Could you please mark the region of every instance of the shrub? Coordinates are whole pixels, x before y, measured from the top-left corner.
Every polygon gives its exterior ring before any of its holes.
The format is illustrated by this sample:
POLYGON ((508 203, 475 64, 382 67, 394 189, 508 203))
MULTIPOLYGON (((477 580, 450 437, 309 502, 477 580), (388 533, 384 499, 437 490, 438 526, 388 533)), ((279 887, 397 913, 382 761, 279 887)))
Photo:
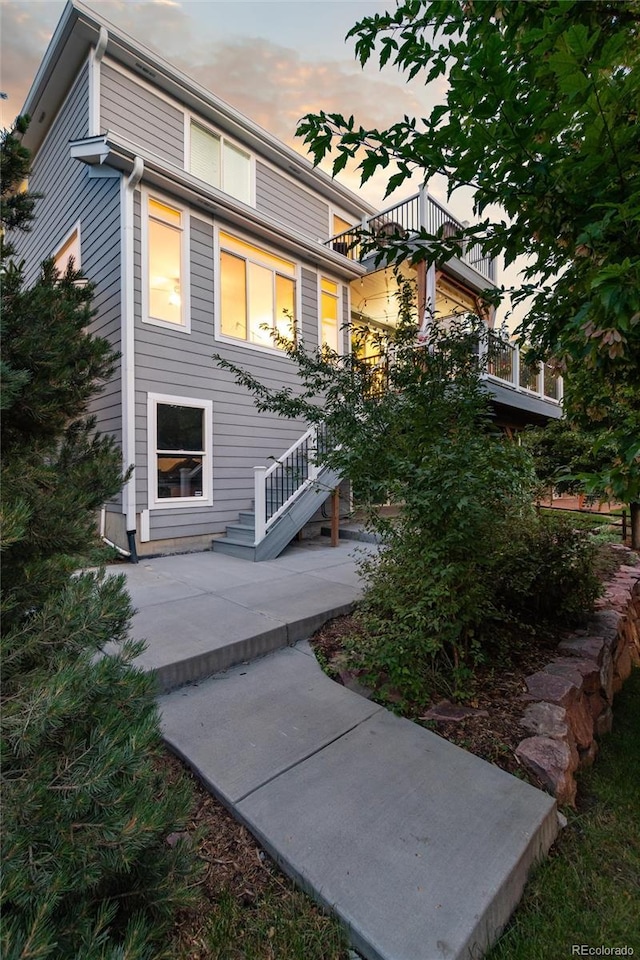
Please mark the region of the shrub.
POLYGON ((569 518, 545 514, 522 521, 509 538, 495 549, 494 576, 496 603, 516 621, 534 626, 546 624, 562 626, 575 626, 587 617, 600 590, 600 583, 595 574, 595 547, 588 533, 573 526, 569 518))

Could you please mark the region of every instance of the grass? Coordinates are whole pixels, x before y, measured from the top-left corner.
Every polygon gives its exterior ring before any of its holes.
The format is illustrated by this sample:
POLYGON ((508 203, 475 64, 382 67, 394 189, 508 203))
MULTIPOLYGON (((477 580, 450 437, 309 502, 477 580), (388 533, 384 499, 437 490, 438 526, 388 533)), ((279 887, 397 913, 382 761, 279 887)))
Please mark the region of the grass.
POLYGON ((209 918, 203 934, 211 960, 343 960, 347 955, 344 935, 336 923, 319 912, 302 893, 289 892, 284 897, 281 890, 266 891, 249 910, 230 894, 222 895, 209 918))
POLYGON ((601 741, 601 751, 594 767, 580 778, 582 797, 578 812, 572 815, 550 858, 537 870, 526 889, 524 897, 509 927, 486 960, 554 960, 574 955, 572 946, 634 948, 627 955, 640 956, 640 817, 638 809, 640 778, 640 670, 635 670, 615 700, 613 732, 601 741))

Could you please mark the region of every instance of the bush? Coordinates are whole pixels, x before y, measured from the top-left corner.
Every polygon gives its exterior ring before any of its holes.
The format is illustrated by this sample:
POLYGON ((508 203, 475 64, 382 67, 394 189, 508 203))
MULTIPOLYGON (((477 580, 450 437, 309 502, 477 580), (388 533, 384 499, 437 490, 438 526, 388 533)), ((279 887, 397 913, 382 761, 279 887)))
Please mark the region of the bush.
POLYGON ((496 603, 516 621, 536 627, 540 625, 575 626, 586 619, 600 590, 600 583, 595 574, 595 546, 588 533, 573 526, 569 518, 545 514, 521 522, 512 536, 497 548, 494 564, 494 576, 496 603))
POLYGON ((1 953, 6 960, 155 960, 164 953, 174 912, 190 900, 195 857, 182 843, 170 848, 166 838, 188 818, 191 799, 187 789, 166 784, 162 769, 163 752, 153 680, 131 664, 142 648, 126 639, 132 609, 122 579, 75 571, 96 539, 95 513, 122 485, 121 455, 113 439, 95 433, 95 421, 87 417, 89 400, 114 369, 117 359, 106 340, 90 335, 92 290, 71 267, 61 278, 50 261, 31 288, 24 285, 22 268, 7 260, 4 225, 28 227, 31 207, 4 205, 12 190, 28 173, 27 157, 9 133, 2 142, 2 226, 0 233, 2 288, 2 555, 2 916, 1 953))

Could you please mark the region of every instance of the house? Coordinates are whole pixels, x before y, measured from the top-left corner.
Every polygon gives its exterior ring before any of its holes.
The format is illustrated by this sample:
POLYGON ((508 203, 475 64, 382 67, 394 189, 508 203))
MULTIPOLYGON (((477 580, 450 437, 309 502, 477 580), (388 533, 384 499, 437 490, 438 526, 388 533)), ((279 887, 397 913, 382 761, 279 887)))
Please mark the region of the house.
MULTIPOLYGON (((136 467, 118 499, 104 506, 103 533, 132 556, 217 546, 241 553, 243 539, 256 559, 277 552, 312 515, 337 477, 325 477, 321 496, 309 453, 318 439, 304 425, 257 413, 250 396, 211 357, 217 352, 273 385, 295 384, 294 368, 264 327, 286 332, 292 316, 299 334, 310 348, 323 341, 341 351, 349 350, 349 326, 392 324, 392 272, 376 269, 356 256, 348 232, 363 221, 382 231, 427 222, 445 228, 458 222, 425 191, 382 214, 227 104, 77 0, 67 5, 22 109, 33 118, 24 140, 33 157, 30 189, 42 194, 33 231, 16 239, 17 255, 27 262, 27 279, 34 277, 42 260, 52 255, 62 270, 71 256, 95 286, 95 332, 109 339, 121 356, 119 372, 94 402, 100 430, 114 434, 122 448, 124 463, 136 467), (294 460, 307 487, 288 490, 294 460)), ((474 308, 477 296, 494 278, 494 266, 474 249, 424 278, 426 293, 442 314, 474 308)), ((538 418, 560 415, 554 384, 520 384, 513 347, 505 343, 491 383, 499 409, 538 418)))

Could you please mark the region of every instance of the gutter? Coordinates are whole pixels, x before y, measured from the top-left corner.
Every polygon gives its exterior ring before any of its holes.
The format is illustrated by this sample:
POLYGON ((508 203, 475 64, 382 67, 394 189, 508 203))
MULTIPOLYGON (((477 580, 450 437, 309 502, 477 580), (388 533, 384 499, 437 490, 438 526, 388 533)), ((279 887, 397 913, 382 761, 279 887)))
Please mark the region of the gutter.
POLYGON ((159 158, 139 155, 134 145, 121 138, 115 141, 108 133, 70 142, 71 156, 90 165, 105 165, 127 172, 131 171, 138 158, 144 163, 145 182, 171 193, 209 216, 220 217, 229 223, 251 232, 255 236, 272 243, 300 258, 300 251, 304 251, 309 262, 338 274, 342 279, 349 280, 359 278, 367 273, 366 267, 335 252, 320 241, 315 241, 291 229, 287 230, 253 208, 236 201, 224 192, 208 186, 182 169, 171 165, 159 158))

